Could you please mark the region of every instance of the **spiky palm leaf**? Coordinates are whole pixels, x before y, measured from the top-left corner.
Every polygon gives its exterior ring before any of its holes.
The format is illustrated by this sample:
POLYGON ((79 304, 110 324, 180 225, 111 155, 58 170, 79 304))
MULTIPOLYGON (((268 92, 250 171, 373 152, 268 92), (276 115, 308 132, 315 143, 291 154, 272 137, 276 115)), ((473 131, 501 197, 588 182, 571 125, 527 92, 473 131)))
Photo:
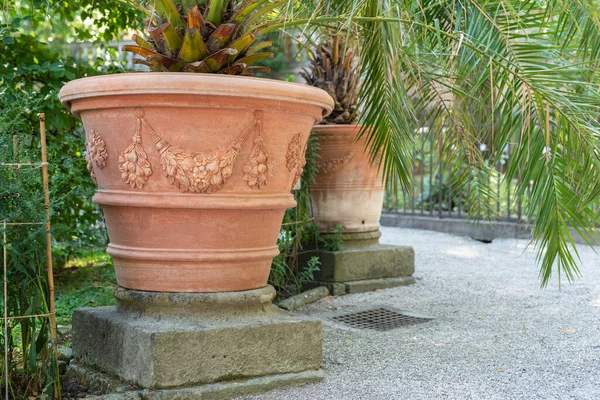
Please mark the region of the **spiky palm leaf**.
POLYGON ((256 43, 257 39, 263 34, 271 30, 270 25, 265 23, 264 16, 282 5, 283 1, 273 2, 266 0, 245 1, 227 0, 152 0, 146 23, 148 36, 144 39, 134 34, 135 45, 124 46, 122 50, 136 53, 144 59, 134 59, 135 63, 146 65, 153 71, 213 73, 236 75, 251 75, 258 72, 269 73, 269 68, 251 65, 261 60, 273 57, 273 53, 258 51, 269 46, 268 42, 256 43))
POLYGON ((510 0, 461 1, 397 0, 311 0, 303 3, 305 21, 315 24, 338 24, 338 29, 358 30, 362 37, 360 50, 362 85, 360 97, 364 123, 373 129, 364 131, 373 159, 380 151, 383 155, 381 166, 389 183, 399 182, 409 190, 412 139, 422 125, 430 127, 441 161, 460 158, 468 167, 454 178, 454 191, 469 186, 468 202, 475 218, 496 219, 495 207, 485 206, 496 199, 486 175, 503 158, 505 149, 510 147, 512 153, 505 179, 517 182, 519 195, 531 189, 531 199, 525 212, 534 225, 533 237, 541 265, 541 285, 547 284, 554 270, 571 280, 578 274, 577 251, 568 228, 573 227, 589 244, 598 243, 600 219, 596 209, 600 203, 600 94, 600 3, 593 0, 562 1, 510 0), (476 146, 482 142, 490 144, 486 155, 482 155, 476 146))
POLYGON ((328 32, 321 43, 316 47, 310 56, 310 69, 303 68, 300 73, 309 85, 323 89, 334 99, 335 107, 331 114, 323 119, 323 123, 330 124, 351 124, 356 123, 358 116, 358 109, 357 105, 359 89, 360 88, 356 63, 354 59, 354 52, 352 48, 346 49, 347 35, 343 33, 328 32))

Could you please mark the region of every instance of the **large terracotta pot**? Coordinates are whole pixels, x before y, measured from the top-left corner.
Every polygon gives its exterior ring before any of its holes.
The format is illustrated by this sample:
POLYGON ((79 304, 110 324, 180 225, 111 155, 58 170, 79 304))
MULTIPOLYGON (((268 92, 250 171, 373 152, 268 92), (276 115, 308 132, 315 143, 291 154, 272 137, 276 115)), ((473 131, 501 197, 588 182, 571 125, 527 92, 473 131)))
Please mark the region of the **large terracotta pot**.
POLYGON ((320 158, 317 164, 318 171, 315 182, 310 184, 313 201, 313 215, 321 232, 326 233, 335 232, 338 225, 342 224, 344 233, 378 231, 384 195, 384 186, 381 178, 377 172, 377 166, 370 163, 368 154, 365 150, 365 139, 355 140, 361 127, 357 125, 319 125, 312 128, 321 147, 320 158))
POLYGON ((134 73, 78 79, 65 85, 59 95, 61 102, 83 121, 87 136, 87 153, 88 167, 99 188, 93 200, 102 205, 110 239, 107 252, 113 256, 118 284, 125 288, 149 291, 182 292, 213 292, 249 290, 266 286, 272 258, 278 254, 276 242, 285 209, 296 205, 290 191, 302 172, 307 141, 311 127, 332 109, 333 101, 324 91, 303 85, 256 78, 174 73, 134 73))

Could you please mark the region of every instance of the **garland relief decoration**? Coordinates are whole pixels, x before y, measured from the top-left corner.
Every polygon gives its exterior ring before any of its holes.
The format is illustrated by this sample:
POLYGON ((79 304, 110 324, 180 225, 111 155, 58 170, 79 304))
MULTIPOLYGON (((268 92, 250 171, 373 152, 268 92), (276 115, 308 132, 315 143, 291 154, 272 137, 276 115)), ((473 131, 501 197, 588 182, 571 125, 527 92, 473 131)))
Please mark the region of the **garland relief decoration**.
POLYGON ((294 171, 294 178, 292 184, 292 188, 295 187, 303 172, 303 170, 306 164, 305 154, 307 149, 307 144, 302 145, 301 138, 301 134, 297 132, 293 137, 291 141, 288 146, 286 157, 286 165, 289 171, 294 171))
POLYGON ((327 174, 336 171, 346 165, 349 161, 354 155, 354 151, 347 153, 341 157, 328 160, 321 160, 317 161, 316 166, 318 171, 323 174, 327 174))
POLYGON ((135 113, 138 118, 136 125, 136 130, 131 144, 125 150, 120 153, 118 161, 122 180, 132 188, 142 189, 147 183, 150 175, 152 175, 152 169, 148 159, 147 154, 141 145, 142 141, 141 134, 142 120, 144 113, 143 109, 136 109, 135 113))
POLYGON ((259 189, 266 185, 270 176, 272 176, 272 171, 273 165, 269 162, 270 156, 268 149, 264 145, 261 134, 262 112, 257 112, 255 115, 257 119, 256 122, 256 136, 254 140, 254 145, 251 152, 249 161, 243 166, 242 172, 244 173, 243 178, 251 188, 257 188, 259 189))
MULTIPOLYGON (((146 152, 142 146, 142 126, 147 127, 151 133, 155 148, 158 153, 163 174, 170 183, 184 192, 203 193, 213 193, 220 190, 233 173, 235 160, 240 153, 246 138, 251 132, 255 131, 252 148, 247 163, 242 167, 243 179, 252 188, 260 189, 267 185, 273 169, 270 152, 265 145, 262 135, 262 111, 256 111, 252 122, 239 136, 224 147, 218 147, 206 152, 199 152, 173 145, 163 138, 145 119, 145 112, 141 107, 134 110, 136 118, 136 130, 131 144, 119 154, 119 166, 122 180, 134 189, 144 189, 153 171, 146 152)), ((95 131, 91 131, 86 159, 88 159, 88 170, 94 161, 101 169, 106 165, 106 153, 104 142, 95 131), (102 146, 98 144, 101 140, 102 146)), ((94 180, 93 169, 89 169, 94 180)))
POLYGON ((94 130, 90 130, 90 131, 86 138, 86 151, 85 158, 87 162, 87 168, 95 184, 98 185, 97 178, 93 168, 94 165, 100 169, 105 168, 108 155, 105 142, 99 133, 94 130))

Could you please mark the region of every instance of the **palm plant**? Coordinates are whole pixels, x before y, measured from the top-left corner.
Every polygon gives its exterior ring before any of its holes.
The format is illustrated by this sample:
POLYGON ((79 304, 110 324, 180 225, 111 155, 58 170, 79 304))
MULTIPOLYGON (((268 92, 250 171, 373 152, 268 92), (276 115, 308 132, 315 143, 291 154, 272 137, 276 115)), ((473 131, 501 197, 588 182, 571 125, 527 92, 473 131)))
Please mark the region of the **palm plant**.
POLYGON ((389 185, 399 184, 409 191, 413 140, 419 128, 426 125, 430 128, 442 160, 460 159, 469 166, 451 179, 455 192, 470 187, 466 201, 471 217, 495 219, 495 194, 487 179, 491 170, 509 146, 512 154, 504 179, 517 182, 519 196, 531 187, 532 199, 525 213, 534 224, 533 237, 541 267, 541 285, 546 285, 554 270, 571 281, 578 273, 576 248, 568 228, 573 227, 589 244, 598 243, 600 237, 596 228, 600 220, 594 209, 600 202, 600 166, 598 70, 600 51, 600 5, 592 0, 538 2, 533 0, 435 1, 351 0, 302 2, 305 10, 294 15, 306 22, 359 32, 362 85, 359 100, 364 125, 373 127, 363 131, 372 158, 382 154, 380 167, 389 185), (483 157, 476 146, 487 138, 492 145, 487 157, 483 157))
POLYGON ((327 32, 323 41, 315 48, 314 52, 310 57, 310 70, 304 69, 299 73, 308 84, 324 90, 334 99, 335 107, 331 114, 325 117, 321 123, 326 124, 355 124, 359 117, 357 103, 360 86, 357 66, 354 60, 354 53, 353 49, 346 50, 346 35, 342 33, 327 32))
POLYGON ((146 65, 153 71, 215 73, 234 75, 252 75, 258 72, 269 73, 269 68, 262 66, 253 66, 256 62, 273 57, 273 53, 259 51, 270 46, 271 42, 265 41, 254 44, 259 37, 272 29, 268 24, 263 24, 265 15, 280 6, 282 2, 273 3, 263 0, 253 2, 216 0, 209 1, 195 0, 156 0, 151 3, 150 10, 141 8, 148 16, 146 23, 148 37, 144 39, 134 34, 136 45, 124 46, 123 50, 135 53, 145 58, 133 60, 136 63, 146 65))

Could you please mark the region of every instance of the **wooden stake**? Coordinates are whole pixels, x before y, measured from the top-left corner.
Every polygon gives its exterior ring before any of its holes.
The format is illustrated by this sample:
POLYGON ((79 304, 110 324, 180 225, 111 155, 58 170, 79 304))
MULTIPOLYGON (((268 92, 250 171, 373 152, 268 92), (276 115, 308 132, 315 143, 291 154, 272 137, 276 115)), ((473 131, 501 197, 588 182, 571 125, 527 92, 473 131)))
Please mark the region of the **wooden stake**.
MULTIPOLYGON (((56 354, 57 338, 57 332, 55 308, 55 302, 52 254, 50 211, 50 203, 49 184, 46 139, 45 118, 45 113, 39 113, 40 123, 40 137, 41 147, 42 175, 44 195, 44 206, 46 213, 46 222, 45 226, 46 232, 46 245, 47 271, 49 295, 49 315, 51 323, 52 341, 54 351, 56 354)), ((56 382, 54 385, 54 398, 58 400, 58 387, 56 382)))
POLYGON ((53 343, 56 343, 56 322, 54 296, 54 281, 53 274, 52 255, 50 212, 50 203, 49 186, 48 169, 45 124, 45 113, 39 114, 40 122, 41 147, 42 173, 44 196, 44 207, 46 211, 46 222, 45 226, 46 230, 46 244, 47 266, 49 297, 49 310, 52 328, 52 335, 53 343))
MULTIPOLYGON (((13 156, 15 176, 15 180, 17 180, 18 182, 19 176, 20 164, 19 164, 18 143, 18 137, 17 135, 13 135, 13 156)), ((16 197, 16 208, 18 211, 19 205, 19 197, 16 197)))

